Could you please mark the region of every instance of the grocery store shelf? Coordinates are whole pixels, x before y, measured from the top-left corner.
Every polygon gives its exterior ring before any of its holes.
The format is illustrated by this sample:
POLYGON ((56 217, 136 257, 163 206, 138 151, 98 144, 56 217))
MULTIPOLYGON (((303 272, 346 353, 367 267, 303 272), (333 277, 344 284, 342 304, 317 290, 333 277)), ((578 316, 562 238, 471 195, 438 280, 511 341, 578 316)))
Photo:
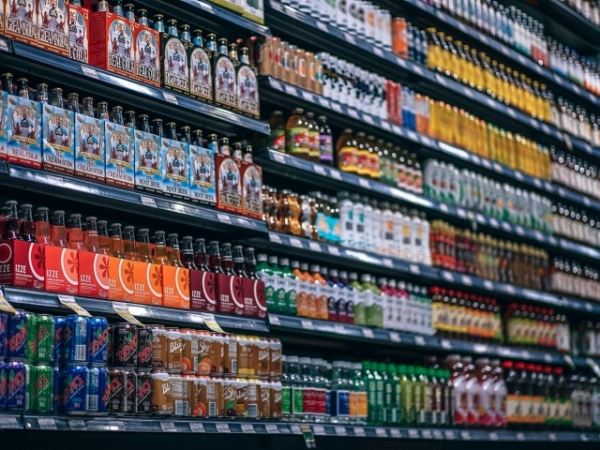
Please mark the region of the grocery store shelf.
MULTIPOLYGON (((143 323, 167 323, 198 328, 204 325, 203 313, 199 311, 184 310, 129 303, 125 303, 128 307, 129 311, 143 323)), ((29 290, 7 286, 3 286, 4 294, 6 298, 12 305, 22 309, 38 309, 46 311, 61 312, 66 315, 70 310, 63 306, 59 300, 57 293, 29 290)), ((241 331, 268 332, 267 320, 238 316, 215 314, 215 319, 222 328, 233 331, 241 331)), ((77 303, 92 314, 111 317, 118 317, 113 308, 113 304, 121 303, 108 300, 74 296, 77 303)))
MULTIPOLYGON (((286 435, 293 439, 301 439, 302 432, 301 425, 293 422, 218 420, 195 419, 112 417, 92 418, 84 416, 72 417, 53 415, 45 415, 0 413, 0 430, 22 430, 27 433, 40 430, 53 431, 94 432, 102 431, 117 432, 139 432, 185 434, 190 433, 227 435, 244 434, 286 435)), ((327 424, 301 424, 310 426, 317 441, 319 436, 328 436, 342 439, 355 437, 385 439, 448 441, 492 441, 539 442, 586 442, 595 443, 600 440, 598 433, 573 431, 561 432, 544 431, 524 432, 505 430, 494 431, 420 428, 327 424)))
POLYGON ((56 83, 62 86, 71 86, 79 91, 84 90, 96 95, 100 86, 102 97, 116 102, 111 105, 127 103, 137 108, 142 108, 154 114, 158 112, 162 115, 183 122, 194 124, 201 122, 205 128, 227 134, 234 134, 243 130, 264 134, 270 133, 268 123, 239 114, 229 110, 195 100, 187 96, 141 83, 86 64, 17 42, 11 42, 0 36, 0 65, 18 71, 26 71, 43 76, 43 82, 56 83), (7 43, 6 52, 2 42, 7 43))
POLYGON ((217 231, 228 231, 244 229, 245 234, 261 234, 266 233, 266 225, 261 221, 200 206, 163 197, 148 194, 64 175, 14 165, 10 165, 8 175, 0 173, 0 185, 29 192, 34 192, 105 208, 154 218, 171 219, 178 223, 200 228, 206 228, 217 231))

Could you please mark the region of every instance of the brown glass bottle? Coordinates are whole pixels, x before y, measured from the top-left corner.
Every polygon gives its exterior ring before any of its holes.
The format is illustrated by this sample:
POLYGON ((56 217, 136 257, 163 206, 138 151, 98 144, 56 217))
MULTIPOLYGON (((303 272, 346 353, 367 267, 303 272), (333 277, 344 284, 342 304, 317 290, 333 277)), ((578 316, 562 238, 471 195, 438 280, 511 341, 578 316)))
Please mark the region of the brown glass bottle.
POLYGON ((84 239, 80 214, 72 214, 69 219, 69 223, 68 244, 70 249, 77 250, 85 250, 84 239))
POLYGON ((180 248, 180 253, 181 261, 186 268, 192 270, 196 270, 197 268, 195 264, 194 257, 193 238, 190 236, 184 236, 181 241, 180 248))
POLYGON ((233 267, 234 271, 237 276, 245 278, 249 278, 248 274, 246 273, 244 259, 243 248, 240 244, 232 247, 233 253, 232 257, 233 259, 233 267))
POLYGON ((259 279, 259 278, 256 272, 256 267, 257 263, 255 255, 255 249, 251 247, 247 247, 245 250, 244 255, 245 271, 249 278, 254 279, 259 279))
POLYGON ((181 261, 179 244, 178 239, 178 233, 170 233, 167 237, 167 258, 170 266, 181 268, 185 267, 181 261))
POLYGON ((61 210, 53 212, 51 232, 52 241, 55 246, 64 248, 68 248, 68 244, 66 235, 65 216, 64 218, 65 212, 61 210))
POLYGON ((150 263, 154 262, 151 256, 150 251, 150 245, 149 230, 145 228, 138 230, 137 239, 138 257, 141 262, 150 263))
POLYGON ((153 263, 161 265, 170 265, 167 254, 165 231, 156 231, 154 237, 154 248, 153 263))
POLYGON ((125 255, 125 259, 132 261, 140 261, 139 255, 136 243, 135 236, 135 228, 132 226, 127 226, 123 228, 123 248, 125 255))
POLYGON ((48 212, 48 208, 43 207, 39 207, 36 211, 36 216, 34 225, 35 235, 36 239, 39 244, 46 245, 54 245, 51 240, 50 233, 50 228, 48 212))
POLYGON ((230 243, 225 243, 221 245, 220 251, 222 266, 224 273, 232 276, 236 274, 233 267, 233 261, 231 245, 230 243))
POLYGON ((204 272, 208 272, 210 271, 208 263, 208 256, 206 251, 205 240, 201 238, 197 238, 194 243, 194 263, 197 269, 204 272))
POLYGON ((219 245, 219 241, 211 241, 209 244, 208 254, 209 258, 209 267, 210 271, 219 274, 225 273, 223 269, 222 262, 219 245))
POLYGON ((123 245, 123 241, 121 225, 120 223, 111 224, 109 241, 110 239, 110 256, 121 259, 125 259, 125 254, 123 245))

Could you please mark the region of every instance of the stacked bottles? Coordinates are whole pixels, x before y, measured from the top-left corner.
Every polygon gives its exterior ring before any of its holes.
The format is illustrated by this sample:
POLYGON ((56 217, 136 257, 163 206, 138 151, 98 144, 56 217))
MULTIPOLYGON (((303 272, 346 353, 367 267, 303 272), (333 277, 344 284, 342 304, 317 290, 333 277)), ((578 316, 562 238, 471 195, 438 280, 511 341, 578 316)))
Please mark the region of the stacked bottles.
POLYGON ((591 214, 583 209, 559 203, 552 206, 553 216, 553 221, 556 234, 570 238, 594 246, 600 246, 600 217, 591 214))
POLYGON ((552 233, 554 228, 552 209, 551 200, 534 192, 526 191, 508 184, 495 181, 465 169, 460 170, 453 165, 428 159, 425 163, 424 178, 425 192, 427 196, 439 201, 452 204, 481 212, 487 216, 535 229, 548 233, 552 233))
POLYGON ((552 123, 558 128, 563 131, 581 139, 593 145, 596 145, 599 122, 598 114, 588 114, 585 108, 568 101, 559 96, 552 109, 552 123))
POLYGON ((578 327, 571 330, 571 336, 573 351, 574 356, 582 356, 595 357, 600 356, 600 322, 596 322, 592 320, 585 320, 580 323, 578 327))
MULTIPOLYGON (((552 181, 580 192, 593 197, 600 198, 600 181, 598 178, 598 167, 588 162, 562 151, 558 151, 552 146, 550 150, 552 162, 551 167, 552 181)), ((600 146, 600 132, 598 132, 598 140, 593 142, 595 146, 600 146)))
POLYGON ((597 269, 577 261, 561 257, 554 257, 550 266, 549 283, 549 290, 555 293, 570 295, 593 300, 600 300, 600 290, 599 273, 597 269))

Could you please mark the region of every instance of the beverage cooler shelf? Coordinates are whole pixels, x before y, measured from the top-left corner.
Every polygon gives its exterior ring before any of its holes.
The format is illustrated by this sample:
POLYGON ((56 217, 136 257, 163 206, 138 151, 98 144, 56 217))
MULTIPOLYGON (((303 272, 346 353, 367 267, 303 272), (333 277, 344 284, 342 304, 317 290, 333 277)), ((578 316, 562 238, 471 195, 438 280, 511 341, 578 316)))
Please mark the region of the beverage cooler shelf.
MULTIPOLYGON (((437 153, 442 153, 448 157, 460 163, 466 162, 474 166, 476 170, 484 172, 493 177, 500 177, 523 184, 544 194, 548 194, 595 210, 600 212, 600 201, 560 186, 548 181, 537 178, 456 147, 434 139, 358 110, 325 98, 313 93, 269 77, 265 77, 261 85, 263 89, 263 96, 283 94, 287 97, 293 97, 296 101, 307 105, 311 108, 317 108, 327 114, 332 115, 344 120, 347 125, 351 123, 356 127, 369 127, 381 135, 382 131, 391 138, 400 138, 424 148, 433 156, 437 153)), ((330 178, 334 180, 341 180, 335 169, 326 168, 318 164, 289 162, 286 160, 285 164, 292 167, 309 171, 319 175, 330 174, 330 178)), ((277 158, 270 153, 269 159, 281 163, 277 158)))
POLYGON ((25 430, 29 431, 42 430, 48 431, 99 432, 105 431, 116 432, 183 433, 216 434, 230 435, 240 434, 288 435, 291 439, 300 439, 304 430, 309 426, 318 443, 319 436, 337 437, 341 439, 359 437, 364 438, 445 441, 489 441, 540 442, 600 442, 600 434, 589 432, 522 432, 506 430, 495 431, 446 429, 379 427, 336 424, 298 424, 291 422, 214 421, 208 420, 163 420, 157 417, 145 419, 133 419, 125 417, 106 417, 98 418, 51 416, 0 414, 0 430, 25 430))
POLYGON ((98 84, 102 84, 102 93, 103 97, 152 111, 158 111, 177 120, 206 124, 208 128, 227 134, 231 134, 240 129, 252 131, 261 134, 269 134, 269 125, 265 122, 245 116, 229 110, 195 100, 190 97, 135 81, 89 65, 2 37, 0 37, 0 66, 17 70, 26 70, 36 74, 42 74, 46 80, 65 86, 70 86, 78 90, 87 90, 93 93, 98 91, 98 84))
MULTIPOLYGON (((118 316, 114 309, 114 304, 126 305, 130 313, 145 323, 171 323, 180 326, 188 325, 196 328, 204 325, 206 314, 193 311, 129 303, 115 302, 105 299, 98 299, 75 296, 76 303, 94 315, 109 316, 118 316)), ((45 310, 51 310, 55 313, 60 311, 66 315, 71 311, 63 306, 59 299, 58 294, 49 292, 28 290, 4 286, 4 296, 13 306, 24 309, 35 308, 45 310)), ((218 314, 214 314, 215 319, 222 328, 233 331, 244 330, 258 332, 268 332, 268 327, 265 320, 248 317, 218 314)))

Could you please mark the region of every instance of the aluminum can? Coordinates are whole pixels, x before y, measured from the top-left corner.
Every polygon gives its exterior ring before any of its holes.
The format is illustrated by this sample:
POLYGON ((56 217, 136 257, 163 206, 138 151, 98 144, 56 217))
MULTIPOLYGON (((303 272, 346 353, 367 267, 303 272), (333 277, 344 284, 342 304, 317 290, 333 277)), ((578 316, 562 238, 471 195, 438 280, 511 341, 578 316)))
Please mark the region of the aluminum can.
POLYGON ((31 376, 27 387, 30 400, 30 407, 31 411, 45 413, 53 412, 53 389, 54 385, 53 381, 54 375, 52 366, 44 363, 39 363, 31 368, 31 376))
POLYGON ((88 318, 86 317, 75 315, 68 315, 66 321, 66 327, 63 335, 64 355, 64 361, 68 364, 74 363, 79 364, 88 362, 89 334, 88 318))
POLYGON ((35 356, 35 362, 51 362, 54 356, 54 347, 55 327, 54 316, 47 314, 36 315, 35 334, 36 349, 35 356))
POLYGON ((64 338, 66 326, 66 317, 62 316, 54 316, 54 321, 53 356, 52 360, 56 363, 60 363, 64 361, 64 338))
POLYGON ((77 415, 87 413, 87 399, 88 387, 87 383, 89 374, 89 370, 87 366, 78 364, 68 364, 64 369, 63 391, 62 402, 63 411, 68 414, 72 414, 77 415))
POLYGON ((100 366, 91 366, 89 368, 87 386, 88 384, 87 401, 87 411, 91 414, 107 414, 107 408, 106 408, 108 397, 108 380, 106 367, 100 366))
POLYGON ((89 352, 88 350, 89 362, 92 365, 100 365, 104 366, 107 364, 108 352, 108 323, 106 318, 102 317, 93 317, 88 319, 89 331, 89 352))
POLYGON ((6 371, 7 375, 7 410, 12 411, 29 411, 29 399, 27 393, 27 384, 30 377, 31 365, 21 360, 13 360, 8 362, 6 371))
POLYGON ((15 314, 10 316, 7 339, 8 346, 7 357, 14 360, 17 359, 25 359, 28 317, 25 311, 21 310, 17 310, 15 314))

